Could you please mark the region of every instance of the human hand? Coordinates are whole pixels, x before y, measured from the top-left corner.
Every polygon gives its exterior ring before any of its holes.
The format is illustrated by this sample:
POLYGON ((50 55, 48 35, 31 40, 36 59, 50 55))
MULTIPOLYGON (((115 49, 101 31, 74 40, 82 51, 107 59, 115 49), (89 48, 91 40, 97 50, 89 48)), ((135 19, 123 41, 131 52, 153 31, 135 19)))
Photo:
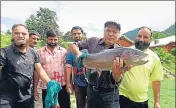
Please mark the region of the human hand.
POLYGON ((34 100, 37 101, 39 100, 39 94, 37 90, 35 90, 34 93, 34 100))
POLYGON ((71 83, 67 83, 66 85, 66 89, 69 94, 73 94, 73 85, 71 83))
POLYGON ((113 64, 112 75, 115 81, 118 82, 119 82, 123 73, 123 60, 121 58, 117 57, 116 58, 113 62, 113 64))
POLYGON ((154 104, 154 108, 160 108, 160 106, 159 102, 155 102, 154 104))

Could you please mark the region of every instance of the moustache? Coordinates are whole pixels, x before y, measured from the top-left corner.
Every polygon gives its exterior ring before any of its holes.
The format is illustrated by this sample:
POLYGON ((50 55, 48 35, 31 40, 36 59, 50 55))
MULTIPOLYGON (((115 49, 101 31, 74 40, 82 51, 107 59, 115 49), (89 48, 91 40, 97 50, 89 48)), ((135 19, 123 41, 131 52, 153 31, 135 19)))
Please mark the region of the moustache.
POLYGON ((59 44, 55 43, 47 43, 48 46, 53 47, 57 46, 59 44))

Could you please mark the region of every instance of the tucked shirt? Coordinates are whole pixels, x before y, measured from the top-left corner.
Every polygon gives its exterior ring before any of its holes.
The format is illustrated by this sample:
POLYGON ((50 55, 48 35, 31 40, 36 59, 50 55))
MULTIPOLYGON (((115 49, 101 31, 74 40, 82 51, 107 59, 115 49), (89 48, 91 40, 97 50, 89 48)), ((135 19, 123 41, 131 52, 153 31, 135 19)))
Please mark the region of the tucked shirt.
MULTIPOLYGON (((46 47, 48 46, 45 46, 43 47, 39 49, 38 48, 38 53, 40 57, 41 61, 41 64, 43 68, 49 77, 53 80, 60 82, 63 87, 66 83, 65 82, 64 74, 65 58, 67 51, 65 48, 59 46, 58 45, 52 53, 50 50, 46 47)), ((40 80, 39 83, 39 88, 43 89, 47 89, 46 83, 45 83, 40 80)))
POLYGON ((82 68, 81 71, 78 71, 76 60, 76 57, 73 53, 69 52, 68 52, 66 56, 66 63, 72 65, 73 73, 73 78, 74 84, 81 86, 87 86, 87 83, 85 77, 85 68, 82 68))
POLYGON ((31 98, 31 92, 33 75, 35 63, 39 63, 40 62, 39 57, 36 51, 35 51, 31 48, 30 47, 28 48, 26 53, 22 53, 13 45, 11 45, 2 49, 1 48, 0 62, 0 66, 2 66, 2 68, 0 78, 0 104, 5 104, 10 102, 11 101, 24 101, 30 98, 31 98))
MULTIPOLYGON (((89 84, 97 87, 104 88, 114 88, 117 84, 116 85, 114 78, 113 80, 112 73, 109 71, 102 71, 101 75, 99 77, 97 70, 93 70, 89 69, 88 72, 87 76, 89 81, 89 84)), ((93 53, 98 53, 103 50, 107 48, 104 46, 106 46, 103 38, 92 37, 85 41, 82 41, 78 42, 78 47, 79 45, 80 50, 85 49, 89 50, 88 51, 88 53, 92 54, 93 53)), ((114 46, 119 46, 117 45, 111 45, 113 46, 109 47, 109 49, 114 48, 114 46)))
POLYGON ((148 95, 147 95, 149 83, 151 81, 159 81, 163 80, 163 69, 159 58, 156 53, 155 53, 149 49, 143 51, 149 55, 144 59, 148 60, 148 62, 146 64, 133 67, 128 71, 126 71, 122 80, 120 87, 119 86, 120 95, 122 95, 136 102, 143 102, 147 100, 148 100, 148 95))

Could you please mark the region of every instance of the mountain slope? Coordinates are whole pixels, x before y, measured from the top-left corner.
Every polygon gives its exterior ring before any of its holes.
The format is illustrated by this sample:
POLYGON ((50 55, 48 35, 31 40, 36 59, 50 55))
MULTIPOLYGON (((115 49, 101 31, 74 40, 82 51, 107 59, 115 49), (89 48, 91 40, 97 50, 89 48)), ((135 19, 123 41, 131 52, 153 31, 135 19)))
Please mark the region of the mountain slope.
POLYGON ((130 39, 130 40, 134 41, 136 37, 137 33, 139 29, 140 28, 136 28, 136 29, 129 31, 123 34, 124 35, 130 39))
POLYGON ((168 36, 175 35, 175 24, 172 24, 172 25, 163 31, 161 32, 165 34, 165 36, 168 36))
MULTIPOLYGON (((175 24, 172 24, 171 26, 159 33, 163 33, 165 36, 170 36, 175 35, 175 24)), ((124 35, 133 41, 135 40, 137 33, 139 29, 140 28, 135 28, 137 29, 134 29, 123 34, 124 35)), ((153 31, 153 33, 156 32, 160 32, 158 31, 153 31)))

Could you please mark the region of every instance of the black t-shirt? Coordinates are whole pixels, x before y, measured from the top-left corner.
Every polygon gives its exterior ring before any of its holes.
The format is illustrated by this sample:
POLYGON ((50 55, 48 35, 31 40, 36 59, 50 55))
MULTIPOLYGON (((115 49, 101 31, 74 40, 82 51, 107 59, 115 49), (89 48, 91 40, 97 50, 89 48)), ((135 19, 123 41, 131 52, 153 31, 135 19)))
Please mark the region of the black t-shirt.
POLYGON ((28 99, 31 98, 31 92, 33 75, 35 64, 40 62, 39 57, 39 56, 36 51, 29 47, 26 53, 22 53, 18 51, 18 49, 13 45, 11 45, 2 49, 1 48, 0 62, 0 66, 2 66, 2 68, 0 76, 0 104, 3 104, 15 101, 23 101, 28 99))

